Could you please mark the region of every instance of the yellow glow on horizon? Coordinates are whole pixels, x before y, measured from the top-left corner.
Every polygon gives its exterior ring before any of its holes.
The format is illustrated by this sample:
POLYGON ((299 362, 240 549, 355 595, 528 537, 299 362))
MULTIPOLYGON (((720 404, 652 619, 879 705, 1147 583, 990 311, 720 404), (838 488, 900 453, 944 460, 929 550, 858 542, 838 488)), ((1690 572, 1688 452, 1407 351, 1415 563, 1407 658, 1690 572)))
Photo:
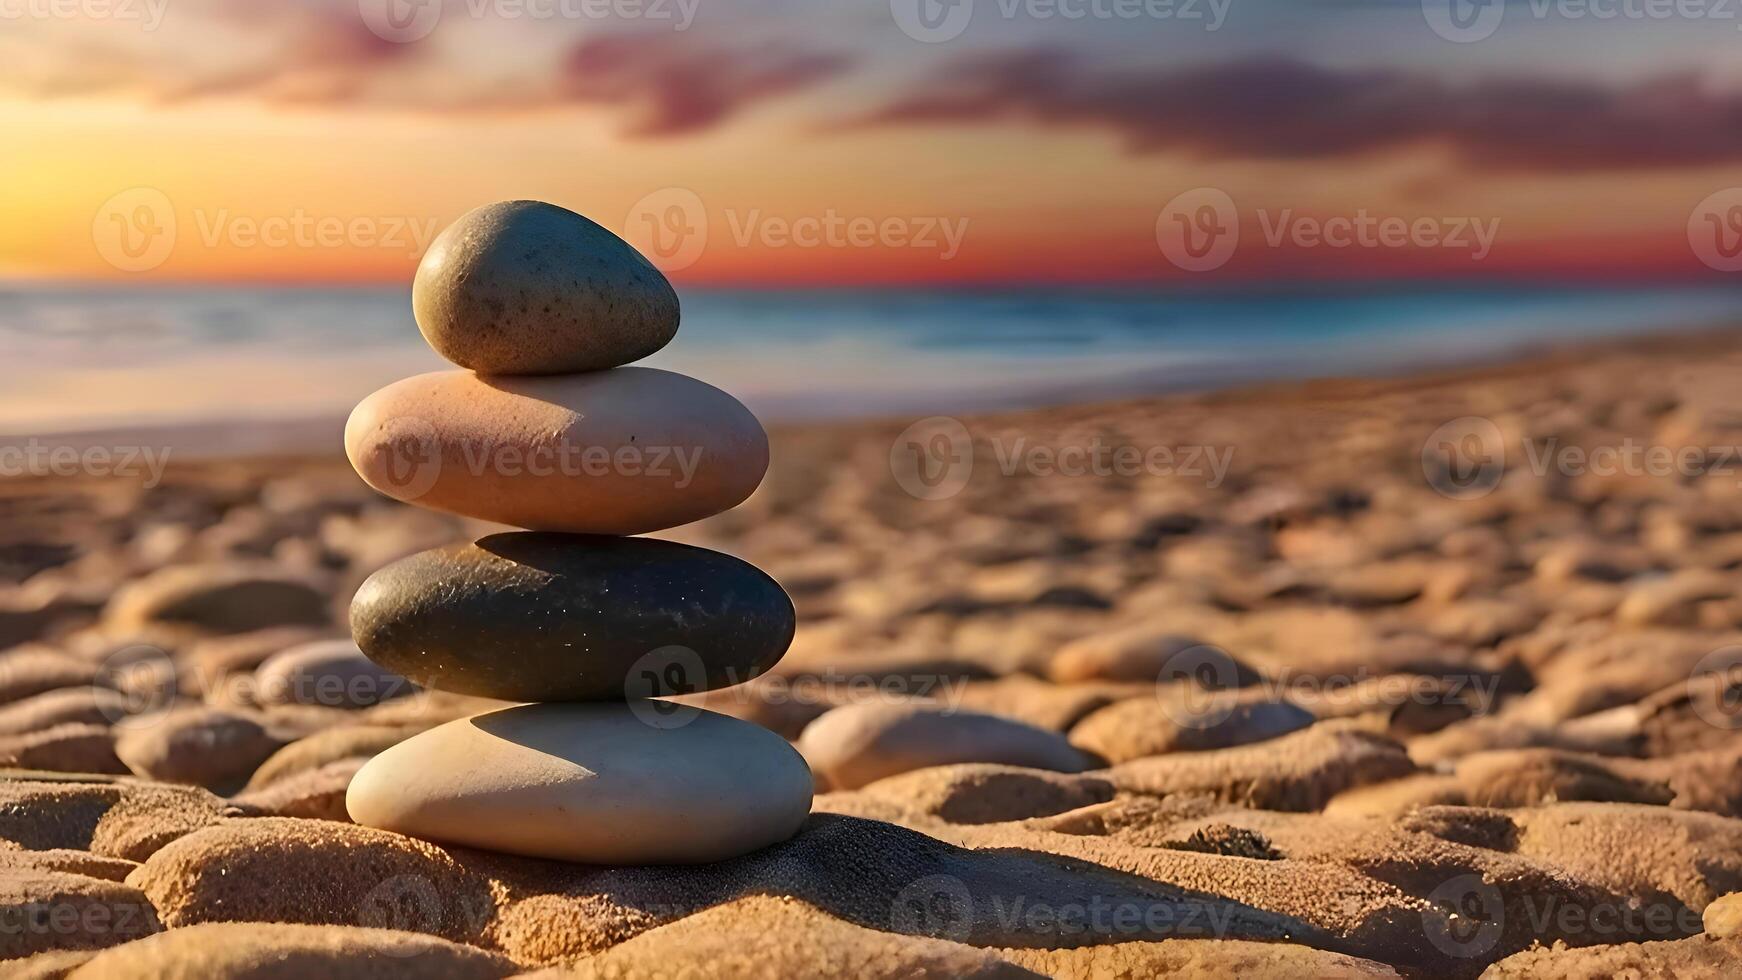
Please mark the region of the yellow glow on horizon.
POLYGON ((673 277, 702 284, 915 282, 1168 277, 1154 240, 1155 216, 1174 194, 1205 185, 1230 192, 1250 225, 1258 213, 1464 217, 1500 220, 1503 246, 1594 238, 1666 241, 1684 225, 1690 207, 1725 181, 1722 168, 1637 174, 1479 174, 1427 148, 1363 160, 1209 161, 1178 154, 1135 156, 1102 132, 1009 125, 837 132, 814 129, 815 106, 759 109, 707 133, 662 139, 624 140, 612 111, 581 109, 505 115, 426 114, 369 109, 287 109, 230 100, 166 106, 112 99, 0 100, 8 180, 0 183, 0 275, 13 278, 141 282, 404 282, 432 233, 472 206, 525 196, 559 202, 620 231, 635 202, 661 188, 684 187, 703 200, 709 220, 709 245, 699 260, 673 277), (908 246, 797 248, 766 235, 769 224, 828 217, 965 222, 956 257, 908 246), (155 188, 173 207, 177 232, 169 256, 146 272, 130 272, 107 260, 92 225, 113 195, 133 188, 155 188))

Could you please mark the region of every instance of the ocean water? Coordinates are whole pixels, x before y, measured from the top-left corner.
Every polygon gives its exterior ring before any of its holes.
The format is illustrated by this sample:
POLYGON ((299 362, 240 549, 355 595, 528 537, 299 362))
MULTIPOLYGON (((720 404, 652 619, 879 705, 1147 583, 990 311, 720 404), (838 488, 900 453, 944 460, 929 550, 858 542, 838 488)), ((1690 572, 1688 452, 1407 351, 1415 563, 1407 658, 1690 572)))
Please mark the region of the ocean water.
MULTIPOLYGON (((647 363, 691 374, 732 392, 773 420, 951 412, 1234 384, 1271 379, 1370 373, 1490 358, 1533 345, 1742 323, 1742 289, 1712 287, 1603 288, 1552 286, 1459 287, 1392 285, 1380 287, 1212 290, 753 291, 685 289, 683 326, 675 342, 647 363)), ((411 318, 408 289, 0 287, 0 435, 14 436, 125 426, 340 417, 365 394, 396 378, 445 366, 423 343, 411 318)))

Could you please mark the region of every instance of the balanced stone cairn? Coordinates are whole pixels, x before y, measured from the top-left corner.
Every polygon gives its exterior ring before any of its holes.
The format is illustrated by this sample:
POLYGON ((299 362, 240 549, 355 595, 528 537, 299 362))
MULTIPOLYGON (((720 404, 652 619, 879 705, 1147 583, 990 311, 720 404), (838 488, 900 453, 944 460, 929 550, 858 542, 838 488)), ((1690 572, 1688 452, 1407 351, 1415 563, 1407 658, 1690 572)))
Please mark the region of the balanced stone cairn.
POLYGON ((778 662, 795 634, 793 603, 776 582, 746 562, 709 550, 632 535, 674 527, 728 510, 750 496, 768 468, 767 436, 752 414, 728 394, 679 374, 624 365, 663 348, 679 327, 679 300, 664 276, 628 244, 587 218, 552 205, 521 201, 485 206, 462 217, 434 242, 415 276, 412 305, 430 346, 463 369, 397 381, 361 402, 345 427, 347 455, 366 483, 389 496, 431 508, 527 529, 412 555, 378 570, 359 589, 350 607, 354 638, 370 659, 430 689, 526 703, 448 722, 390 748, 361 768, 348 789, 347 810, 357 823, 432 840, 536 857, 604 864, 696 863, 727 859, 787 839, 808 817, 814 783, 804 760, 784 739, 759 726, 660 697, 710 690, 749 680, 778 662))

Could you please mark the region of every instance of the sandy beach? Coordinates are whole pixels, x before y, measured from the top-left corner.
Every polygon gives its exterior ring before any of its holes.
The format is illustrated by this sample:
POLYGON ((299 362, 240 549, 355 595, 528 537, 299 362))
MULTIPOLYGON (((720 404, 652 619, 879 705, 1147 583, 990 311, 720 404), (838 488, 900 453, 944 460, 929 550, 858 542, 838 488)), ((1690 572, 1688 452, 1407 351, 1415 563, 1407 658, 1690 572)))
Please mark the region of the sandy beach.
POLYGON ((1069 0, 745 0, 0 0, 0 366, 0 980, 763 980, 767 978, 1667 978, 1742 977, 1742 80, 1721 2, 1069 0))
POLYGON ((1735 666, 1742 658, 1742 458, 1741 333, 1553 352, 1491 368, 1373 381, 1330 381, 992 415, 773 427, 773 468, 747 505, 664 536, 751 560, 794 596, 800 623, 791 653, 762 678, 681 701, 756 722, 796 743, 818 781, 813 814, 792 840, 722 863, 683 867, 590 867, 441 846, 349 823, 343 795, 362 762, 404 738, 492 703, 269 658, 345 634, 345 610, 361 579, 390 560, 499 528, 407 507, 366 488, 338 455, 169 459, 158 477, 114 459, 102 474, 0 481, 0 860, 8 976, 151 976, 165 962, 238 976, 270 960, 339 976, 1029 976, 1719 976, 1742 970, 1742 804, 1735 666))

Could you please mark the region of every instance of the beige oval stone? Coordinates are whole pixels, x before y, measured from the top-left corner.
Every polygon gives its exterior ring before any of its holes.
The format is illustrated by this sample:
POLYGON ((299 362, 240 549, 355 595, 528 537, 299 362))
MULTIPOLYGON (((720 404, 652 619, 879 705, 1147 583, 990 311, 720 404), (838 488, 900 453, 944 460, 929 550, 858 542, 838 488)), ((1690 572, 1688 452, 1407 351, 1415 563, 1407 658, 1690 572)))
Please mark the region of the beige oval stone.
POLYGON ((259 706, 294 704, 346 709, 359 709, 414 692, 415 688, 408 680, 377 665, 366 657, 352 639, 314 641, 268 657, 255 672, 251 699, 259 706))
POLYGON ((784 739, 758 726, 696 708, 693 715, 657 716, 640 704, 551 704, 521 705, 444 724, 380 753, 352 779, 346 808, 356 823, 438 842, 530 856, 599 864, 686 864, 725 860, 783 841, 797 832, 809 813, 813 782, 804 761, 784 739))
POLYGON ((754 416, 729 394, 685 376, 655 369, 629 367, 587 374, 549 377, 488 378, 461 371, 428 373, 399 381, 369 396, 352 413, 346 427, 346 452, 361 478, 386 495, 421 506, 534 530, 630 535, 674 527, 720 513, 745 500, 760 482, 768 467, 768 438, 754 416))
POLYGON ((285 779, 303 775, 344 759, 370 757, 435 725, 431 722, 400 725, 361 724, 336 727, 317 732, 289 744, 272 755, 255 770, 245 788, 249 790, 261 790, 285 779))
POLYGON ((79 773, 124 774, 131 770, 116 755, 116 738, 109 726, 80 723, 64 723, 41 730, 18 735, 0 736, 0 766, 8 768, 79 773))
POLYGON ((264 561, 221 561, 203 564, 167 566, 134 581, 116 592, 105 608, 104 619, 111 631, 124 632, 160 625, 193 627, 216 633, 243 633, 272 627, 296 625, 321 626, 332 622, 329 600, 320 581, 264 561))
POLYGON ((109 725, 129 714, 129 699, 120 692, 91 684, 83 686, 59 688, 0 706, 0 736, 23 735, 64 724, 109 725))
POLYGON ((133 719, 115 741, 114 753, 134 774, 155 780, 196 785, 227 792, 241 787, 258 766, 297 737, 295 731, 271 725, 268 718, 258 713, 201 707, 180 707, 133 719))
POLYGON ((999 716, 966 711, 953 711, 933 703, 860 703, 835 708, 807 726, 797 745, 818 781, 832 790, 854 789, 888 777, 930 767, 966 763, 991 763, 1071 773, 1084 771, 1090 761, 1062 735, 999 716))
POLYGON ((33 643, 19 646, 0 654, 0 704, 10 704, 58 689, 88 686, 98 682, 98 669, 52 647, 33 643))
POLYGON ((1317 720, 1311 712, 1256 688, 1251 695, 1208 693, 1180 684, 1162 686, 1154 697, 1129 699, 1104 707, 1080 721, 1069 733, 1070 743, 1111 763, 1174 752, 1214 750, 1270 740, 1307 727, 1317 720))
POLYGON ((1065 684, 1098 680, 1152 682, 1189 678, 1221 691, 1258 683, 1257 673, 1231 655, 1196 638, 1161 627, 1142 625, 1089 635, 1063 646, 1048 666, 1048 673, 1056 683, 1065 684))

